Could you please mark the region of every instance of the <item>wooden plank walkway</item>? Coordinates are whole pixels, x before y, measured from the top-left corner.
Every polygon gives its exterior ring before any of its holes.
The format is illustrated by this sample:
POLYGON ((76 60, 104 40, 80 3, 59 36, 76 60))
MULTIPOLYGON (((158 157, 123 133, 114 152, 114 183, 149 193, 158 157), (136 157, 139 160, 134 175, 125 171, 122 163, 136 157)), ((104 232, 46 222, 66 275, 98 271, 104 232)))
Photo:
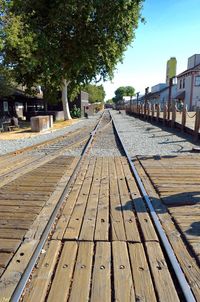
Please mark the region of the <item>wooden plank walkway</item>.
POLYGON ((200 168, 199 161, 199 155, 194 156, 166 157, 159 158, 157 157, 140 157, 140 164, 136 159, 134 162, 137 169, 148 193, 151 198, 153 205, 156 210, 163 227, 174 250, 176 256, 189 283, 197 301, 200 301, 200 272, 199 265, 200 261, 199 252, 199 219, 200 215, 199 204, 200 198, 197 191, 193 192, 192 186, 198 184, 200 180, 197 172, 200 168), (168 187, 168 191, 163 192, 161 188, 164 183, 168 187), (192 233, 187 232, 192 228, 192 233), (191 184, 191 188, 188 186, 185 184, 191 184), (188 192, 184 192, 186 187, 188 192), (176 186, 176 192, 173 191, 176 186))
POLYGON ((42 254, 23 297, 23 301, 99 301, 180 301, 174 281, 164 255, 156 233, 145 205, 136 186, 135 180, 131 174, 127 161, 122 157, 108 157, 85 160, 67 200, 52 236, 45 248, 46 252, 42 254))
MULTIPOLYGON (((36 240, 40 237, 58 200, 61 195, 65 185, 72 173, 77 160, 75 157, 60 156, 59 157, 42 165, 23 175, 5 185, 0 188, 0 276, 6 271, 7 267, 11 265, 12 267, 12 259, 19 248, 23 250, 23 243, 32 239, 36 240)), ((0 280, 0 298, 1 296, 1 290, 4 285, 3 276, 0 280)), ((24 251, 22 253, 24 257, 24 251)))
POLYGON ((150 178, 157 192, 168 209, 168 210, 187 241, 193 249, 200 261, 200 155, 194 155, 190 156, 163 157, 158 160, 154 158, 150 159, 142 159, 141 162, 150 178))

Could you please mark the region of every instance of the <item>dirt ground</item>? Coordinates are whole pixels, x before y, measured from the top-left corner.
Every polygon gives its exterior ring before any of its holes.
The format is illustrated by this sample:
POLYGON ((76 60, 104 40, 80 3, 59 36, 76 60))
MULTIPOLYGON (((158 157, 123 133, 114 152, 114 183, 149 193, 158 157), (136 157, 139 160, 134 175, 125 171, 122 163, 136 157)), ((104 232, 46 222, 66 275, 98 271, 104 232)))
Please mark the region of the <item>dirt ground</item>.
POLYGON ((31 129, 30 124, 27 123, 27 125, 22 125, 19 130, 17 128, 12 131, 1 132, 0 135, 0 140, 13 140, 23 138, 27 138, 34 137, 39 135, 43 135, 45 133, 54 132, 52 131, 58 130, 71 125, 77 122, 78 120, 79 119, 74 119, 72 120, 55 122, 52 128, 49 129, 41 132, 32 132, 31 129))

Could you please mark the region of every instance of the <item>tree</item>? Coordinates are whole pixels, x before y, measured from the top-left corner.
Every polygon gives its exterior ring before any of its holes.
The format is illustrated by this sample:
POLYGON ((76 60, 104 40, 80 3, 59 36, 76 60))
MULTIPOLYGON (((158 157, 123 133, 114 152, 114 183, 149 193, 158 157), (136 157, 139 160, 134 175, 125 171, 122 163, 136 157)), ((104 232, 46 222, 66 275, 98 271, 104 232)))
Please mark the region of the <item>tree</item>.
POLYGON ((123 97, 126 96, 126 88, 122 86, 123 87, 119 87, 115 92, 115 102, 122 100, 123 100, 123 97))
POLYGON ((62 95, 63 107, 66 119, 70 118, 67 97, 67 91, 70 84, 71 90, 83 83, 87 83, 93 81, 110 79, 112 78, 114 69, 117 63, 122 60, 124 51, 134 38, 134 31, 137 27, 140 16, 140 12, 142 0, 123 0, 119 1, 105 0, 81 1, 83 0, 52 0, 48 1, 44 0, 16 0, 10 1, 3 0, 7 5, 3 12, 3 17, 1 17, 3 24, 3 42, 2 46, 3 58, 3 64, 12 69, 18 82, 26 86, 30 90, 36 84, 42 85, 49 92, 62 88, 62 95))
POLYGON ((113 100, 115 103, 121 101, 122 101, 124 96, 130 96, 132 98, 135 94, 135 89, 131 86, 122 86, 118 88, 115 92, 115 98, 114 96, 113 100))
POLYGON ((106 99, 106 104, 113 104, 113 99, 108 99, 107 101, 106 99))
POLYGON ((99 102, 103 103, 104 101, 105 96, 105 92, 103 86, 104 85, 98 85, 100 86, 89 84, 83 87, 84 91, 86 91, 89 95, 89 102, 92 103, 99 102))
POLYGON ((131 86, 126 86, 126 96, 130 96, 132 98, 135 94, 135 89, 131 86))

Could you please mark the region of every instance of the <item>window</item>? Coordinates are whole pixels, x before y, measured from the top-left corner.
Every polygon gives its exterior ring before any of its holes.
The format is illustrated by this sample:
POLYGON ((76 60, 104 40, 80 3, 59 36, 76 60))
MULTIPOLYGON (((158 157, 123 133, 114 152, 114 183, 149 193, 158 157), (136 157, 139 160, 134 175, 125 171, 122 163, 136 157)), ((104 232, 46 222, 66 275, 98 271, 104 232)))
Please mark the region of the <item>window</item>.
POLYGON ((179 89, 183 88, 182 87, 182 80, 181 78, 179 85, 179 89))
POLYGON ((195 86, 200 86, 200 76, 196 76, 195 79, 195 86))

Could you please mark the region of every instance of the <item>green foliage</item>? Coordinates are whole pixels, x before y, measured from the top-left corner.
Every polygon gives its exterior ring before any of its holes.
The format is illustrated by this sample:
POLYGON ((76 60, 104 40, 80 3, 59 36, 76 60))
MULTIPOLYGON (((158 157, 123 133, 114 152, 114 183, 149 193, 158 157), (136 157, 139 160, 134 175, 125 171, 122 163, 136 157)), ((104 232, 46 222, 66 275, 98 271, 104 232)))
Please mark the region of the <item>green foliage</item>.
POLYGON ((107 102, 105 103, 109 104, 113 104, 113 99, 109 99, 105 101, 107 102))
POLYGON ((75 106, 77 105, 74 104, 73 108, 70 112, 72 118, 80 118, 81 116, 81 109, 75 106))
POLYGON ((135 89, 131 86, 126 86, 126 96, 130 96, 132 98, 135 94, 135 89))
POLYGON ((112 99, 115 104, 117 102, 123 100, 123 97, 126 96, 130 96, 132 98, 135 94, 135 89, 131 86, 122 86, 118 88, 115 92, 115 97, 112 99))
POLYGON ((89 84, 88 84, 83 87, 83 90, 89 94, 89 102, 92 103, 99 102, 103 103, 104 101, 105 96, 105 92, 103 86, 104 85, 98 85, 100 86, 89 84))
POLYGON ((66 79, 71 85, 71 91, 73 91, 82 83, 88 83, 94 80, 105 80, 112 77, 114 69, 117 63, 122 60, 124 52, 132 41, 134 37, 134 31, 137 27, 140 16, 140 12, 142 0, 122 0, 118 1, 104 0, 83 1, 81 0, 56 0, 52 1, 40 0, 15 0, 11 1, 1 0, 5 5, 2 11, 1 20, 2 27, 1 34, 1 47, 3 58, 2 64, 13 71, 14 75, 18 82, 24 85, 31 91, 31 88, 37 84, 45 87, 50 92, 61 89, 62 79, 66 79))

